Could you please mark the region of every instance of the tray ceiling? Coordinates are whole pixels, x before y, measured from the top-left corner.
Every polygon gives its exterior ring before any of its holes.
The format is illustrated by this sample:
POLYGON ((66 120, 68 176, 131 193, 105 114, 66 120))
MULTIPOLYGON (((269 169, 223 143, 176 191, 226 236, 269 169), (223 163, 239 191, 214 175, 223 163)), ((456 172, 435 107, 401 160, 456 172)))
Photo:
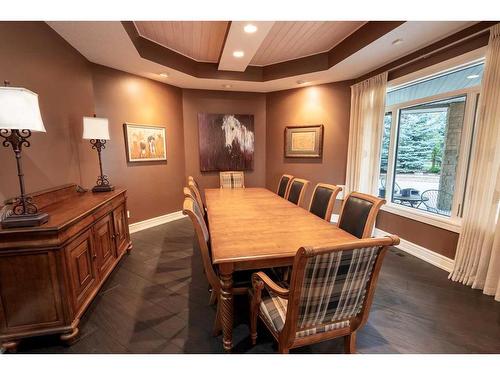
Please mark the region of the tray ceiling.
POLYGON ((140 35, 159 44, 200 62, 218 62, 222 49, 224 45, 224 41, 229 22, 225 21, 134 21, 140 35))
POLYGON ((294 59, 319 53, 324 52, 329 50, 355 31, 366 22, 362 21, 277 21, 274 25, 249 64, 252 65, 263 66, 294 59))

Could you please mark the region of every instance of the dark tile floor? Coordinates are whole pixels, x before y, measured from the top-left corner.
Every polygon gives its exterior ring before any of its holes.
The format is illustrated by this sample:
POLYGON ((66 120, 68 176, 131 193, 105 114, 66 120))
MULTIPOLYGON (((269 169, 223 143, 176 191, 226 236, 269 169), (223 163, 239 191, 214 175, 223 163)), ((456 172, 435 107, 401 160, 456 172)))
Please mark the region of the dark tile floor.
MULTIPOLYGON (((215 314, 214 306, 208 306, 207 283, 204 276, 200 258, 193 248, 193 231, 189 219, 183 219, 131 235, 135 246, 130 255, 124 257, 82 319, 79 340, 71 347, 62 347, 56 337, 35 338, 22 341, 18 351, 22 353, 222 353, 221 337, 211 337, 211 330, 215 314)), ((449 281, 446 272, 393 248, 385 259, 368 323, 358 334, 358 352, 363 353, 500 353, 500 304, 478 291, 449 281)), ((238 298, 235 307, 237 317, 234 332, 235 353, 272 353, 277 348, 263 326, 259 328, 258 346, 252 347, 249 342, 247 321, 248 311, 246 298, 238 298)), ((290 351, 294 353, 342 353, 342 338, 290 351)))

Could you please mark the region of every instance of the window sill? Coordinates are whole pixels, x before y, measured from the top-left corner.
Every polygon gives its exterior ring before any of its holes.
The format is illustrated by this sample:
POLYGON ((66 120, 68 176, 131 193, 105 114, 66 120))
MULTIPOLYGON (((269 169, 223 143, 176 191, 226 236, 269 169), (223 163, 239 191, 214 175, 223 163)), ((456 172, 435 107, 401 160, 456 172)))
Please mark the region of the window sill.
POLYGON ((380 208, 381 210, 427 224, 450 231, 457 233, 460 233, 461 229, 461 218, 454 218, 454 219, 445 217, 435 214, 424 212, 419 211, 415 209, 404 207, 392 203, 388 203, 380 208))

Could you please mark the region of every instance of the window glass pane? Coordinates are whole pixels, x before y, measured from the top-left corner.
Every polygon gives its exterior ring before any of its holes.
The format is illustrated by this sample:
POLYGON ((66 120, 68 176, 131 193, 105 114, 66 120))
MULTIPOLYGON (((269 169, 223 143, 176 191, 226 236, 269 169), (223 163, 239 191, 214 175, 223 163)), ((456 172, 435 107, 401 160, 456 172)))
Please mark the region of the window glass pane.
POLYGON ((382 138, 381 153, 380 173, 379 177, 379 181, 378 196, 385 199, 386 191, 386 180, 388 165, 389 148, 390 142, 390 137, 392 122, 392 112, 387 112, 384 117, 384 125, 382 138))
POLYGON ((455 188, 455 182, 465 110, 466 96, 462 96, 445 100, 432 102, 400 110, 399 117, 399 126, 397 139, 396 166, 392 198, 392 202, 425 211, 450 216, 455 188))
POLYGON ((397 89, 389 91, 386 97, 386 106, 390 106, 396 104, 432 96, 438 94, 480 85, 483 74, 484 67, 484 62, 455 71, 422 81, 397 89))

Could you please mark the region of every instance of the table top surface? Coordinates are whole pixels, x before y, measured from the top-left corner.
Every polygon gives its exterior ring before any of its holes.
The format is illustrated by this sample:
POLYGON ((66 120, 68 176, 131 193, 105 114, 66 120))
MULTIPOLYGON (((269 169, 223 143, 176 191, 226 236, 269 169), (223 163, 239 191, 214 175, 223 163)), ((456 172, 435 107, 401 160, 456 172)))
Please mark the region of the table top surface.
POLYGON ((330 246, 357 240, 357 238, 296 205, 263 188, 245 188, 241 189, 206 189, 205 194, 208 216, 213 261, 215 264, 254 261, 276 258, 293 258, 300 247, 305 246, 330 246))

